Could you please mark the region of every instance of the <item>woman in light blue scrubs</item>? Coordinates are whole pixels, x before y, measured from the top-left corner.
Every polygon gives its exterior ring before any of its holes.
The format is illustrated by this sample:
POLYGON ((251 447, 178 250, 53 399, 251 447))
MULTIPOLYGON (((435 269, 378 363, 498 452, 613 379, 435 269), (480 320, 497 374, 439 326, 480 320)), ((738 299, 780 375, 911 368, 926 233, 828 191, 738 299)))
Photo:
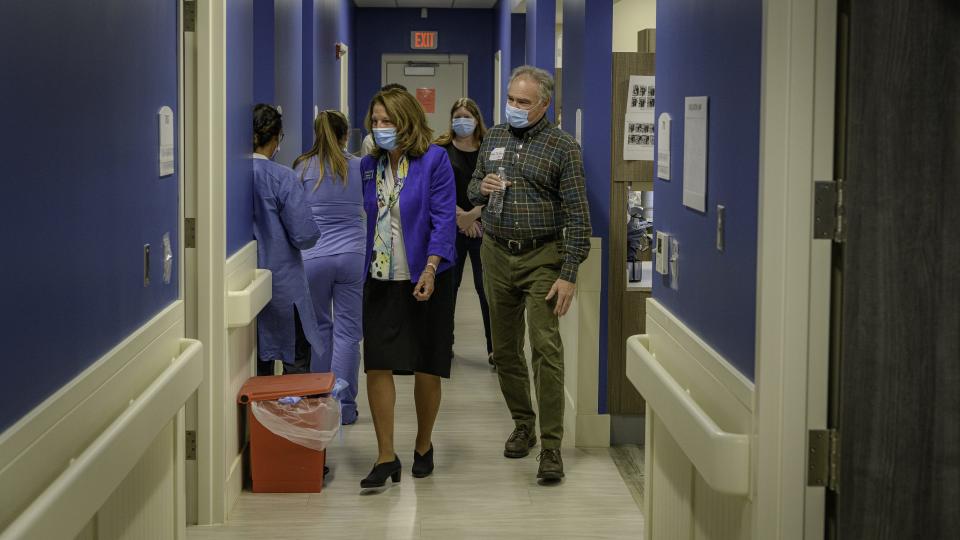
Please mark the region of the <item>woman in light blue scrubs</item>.
POLYGON ((294 161, 294 168, 300 179, 315 221, 321 233, 320 239, 314 247, 302 253, 322 343, 319 362, 320 371, 331 371, 350 385, 339 395, 342 406, 342 424, 353 424, 357 418, 358 373, 360 357, 359 344, 362 338, 362 306, 365 253, 365 217, 359 164, 360 160, 344 151, 349 128, 347 118, 337 110, 328 110, 319 113, 314 122, 315 141, 312 148, 294 161))
POLYGON ((285 373, 303 373, 320 370, 319 353, 321 342, 300 251, 313 247, 320 235, 307 204, 302 184, 294 171, 273 161, 283 136, 281 115, 274 107, 259 103, 254 110, 254 150, 253 159, 254 181, 254 236, 257 242, 258 267, 272 271, 272 299, 258 316, 258 345, 259 361, 258 374, 265 375, 271 374, 273 361, 282 360, 285 373))

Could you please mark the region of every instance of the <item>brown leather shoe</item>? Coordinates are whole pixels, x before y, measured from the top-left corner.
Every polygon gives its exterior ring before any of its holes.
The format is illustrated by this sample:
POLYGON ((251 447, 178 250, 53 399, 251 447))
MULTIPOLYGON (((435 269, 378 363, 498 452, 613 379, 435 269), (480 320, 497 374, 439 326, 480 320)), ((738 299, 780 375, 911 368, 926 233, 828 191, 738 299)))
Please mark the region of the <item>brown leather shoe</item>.
POLYGON ((536 445, 536 436, 530 432, 530 429, 525 425, 521 424, 515 428, 505 443, 504 456, 510 458, 521 458, 529 455, 529 449, 536 445))
POLYGON ((543 449, 537 458, 540 463, 537 478, 549 481, 558 481, 564 477, 563 466, 560 449, 543 449))

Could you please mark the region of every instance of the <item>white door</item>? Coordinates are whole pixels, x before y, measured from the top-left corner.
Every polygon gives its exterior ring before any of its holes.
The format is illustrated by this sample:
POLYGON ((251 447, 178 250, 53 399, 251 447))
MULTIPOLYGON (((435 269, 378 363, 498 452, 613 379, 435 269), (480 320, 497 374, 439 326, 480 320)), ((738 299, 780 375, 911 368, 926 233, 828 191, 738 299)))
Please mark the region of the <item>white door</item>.
POLYGON ((467 55, 433 55, 411 54, 409 55, 383 55, 382 64, 382 84, 395 83, 404 85, 410 93, 415 96, 424 108, 429 126, 436 136, 449 129, 450 108, 456 100, 462 97, 469 97, 467 93, 467 55))
POLYGON ((349 50, 347 44, 339 44, 341 55, 339 60, 340 64, 340 78, 339 101, 339 110, 348 118, 350 118, 349 103, 349 50))

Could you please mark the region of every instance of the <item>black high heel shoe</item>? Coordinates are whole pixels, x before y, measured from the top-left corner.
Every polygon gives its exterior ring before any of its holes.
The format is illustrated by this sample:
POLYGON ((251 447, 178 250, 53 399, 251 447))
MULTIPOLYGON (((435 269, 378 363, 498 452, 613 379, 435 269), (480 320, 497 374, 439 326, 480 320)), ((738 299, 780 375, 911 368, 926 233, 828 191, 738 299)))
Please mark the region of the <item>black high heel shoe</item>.
POLYGON ((412 469, 412 475, 416 478, 423 478, 428 476, 434 471, 433 454, 433 445, 431 444, 430 449, 425 454, 421 455, 415 450, 414 453, 414 463, 412 469))
POLYGON ((401 479, 401 472, 402 466, 399 458, 395 456, 394 460, 390 462, 376 464, 366 478, 361 481, 361 489, 381 488, 385 486, 386 479, 390 477, 393 483, 399 483, 401 479))

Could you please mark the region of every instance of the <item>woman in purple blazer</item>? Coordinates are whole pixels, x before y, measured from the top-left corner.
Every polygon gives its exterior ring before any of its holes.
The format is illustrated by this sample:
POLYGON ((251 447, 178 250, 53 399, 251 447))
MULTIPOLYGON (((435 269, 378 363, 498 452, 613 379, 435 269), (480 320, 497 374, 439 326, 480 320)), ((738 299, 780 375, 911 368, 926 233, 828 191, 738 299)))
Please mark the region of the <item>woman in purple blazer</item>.
POLYGON ((360 483, 363 490, 385 487, 387 477, 398 483, 402 466, 394 448, 394 374, 414 374, 418 429, 411 473, 418 478, 430 475, 433 470, 432 432, 441 399, 441 378, 449 378, 453 335, 455 284, 456 191, 453 171, 445 150, 430 143, 432 135, 421 106, 405 91, 394 89, 380 92, 372 100, 366 119, 366 128, 372 131, 377 148, 360 162, 367 230, 364 296, 363 300, 364 366, 367 377, 367 393, 378 442, 378 460, 369 475, 360 483))

